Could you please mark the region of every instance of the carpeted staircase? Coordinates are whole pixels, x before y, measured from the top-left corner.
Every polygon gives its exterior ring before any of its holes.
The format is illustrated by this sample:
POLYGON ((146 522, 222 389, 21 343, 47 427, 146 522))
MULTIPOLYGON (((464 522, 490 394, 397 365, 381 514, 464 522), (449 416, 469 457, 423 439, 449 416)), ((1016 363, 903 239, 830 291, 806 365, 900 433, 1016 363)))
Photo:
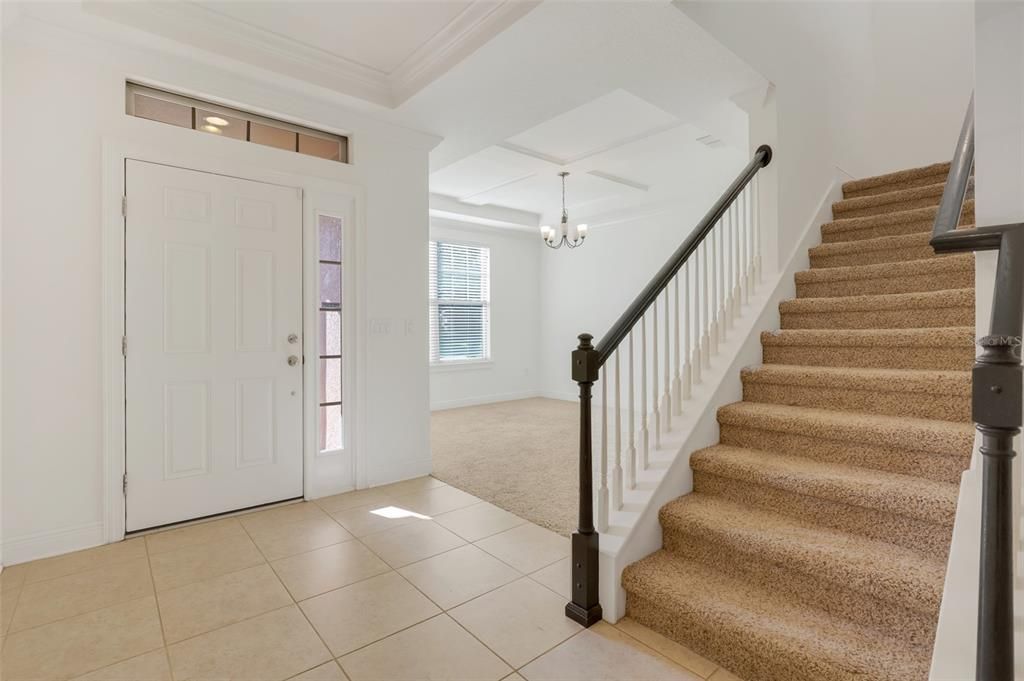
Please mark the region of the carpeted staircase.
MULTIPOLYGON (((720 443, 691 455, 695 490, 660 509, 664 549, 628 567, 623 576, 628 616, 712 659, 747 681, 923 680, 927 679, 960 478, 969 461, 974 435, 969 419, 970 372, 974 355, 974 255, 935 256, 927 243, 949 164, 936 165, 845 183, 843 200, 833 205, 834 221, 821 226, 822 244, 810 250, 811 269, 796 275, 797 298, 780 305, 782 331, 762 333, 763 366, 743 370, 743 401, 719 409, 720 443)), ((974 200, 966 201, 962 225, 974 222, 974 200)))

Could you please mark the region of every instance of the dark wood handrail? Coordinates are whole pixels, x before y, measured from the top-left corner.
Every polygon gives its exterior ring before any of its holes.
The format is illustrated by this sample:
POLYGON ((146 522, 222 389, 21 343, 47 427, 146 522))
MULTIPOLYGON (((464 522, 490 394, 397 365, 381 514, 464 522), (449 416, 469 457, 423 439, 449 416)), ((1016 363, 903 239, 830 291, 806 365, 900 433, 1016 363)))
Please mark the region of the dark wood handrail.
POLYGON ((675 275, 697 249, 711 230, 731 206, 761 168, 768 166, 774 153, 769 145, 761 145, 756 151, 752 159, 677 249, 605 335, 601 337, 596 347, 598 369, 603 365, 665 288, 669 285, 675 275))
POLYGON ((592 387, 600 375, 600 369, 704 240, 731 207, 760 169, 770 164, 773 153, 769 145, 762 145, 756 151, 752 159, 651 280, 595 347, 590 334, 580 334, 578 347, 572 354, 572 377, 579 387, 580 408, 579 465, 579 515, 578 526, 571 539, 571 600, 565 607, 566 616, 587 627, 602 619, 603 613, 598 594, 599 566, 599 537, 594 525, 593 510, 591 412, 592 387))
POLYGON ((969 185, 974 161, 974 99, 972 94, 968 105, 947 179, 933 226, 933 240, 957 229, 959 223, 963 205, 969 185))

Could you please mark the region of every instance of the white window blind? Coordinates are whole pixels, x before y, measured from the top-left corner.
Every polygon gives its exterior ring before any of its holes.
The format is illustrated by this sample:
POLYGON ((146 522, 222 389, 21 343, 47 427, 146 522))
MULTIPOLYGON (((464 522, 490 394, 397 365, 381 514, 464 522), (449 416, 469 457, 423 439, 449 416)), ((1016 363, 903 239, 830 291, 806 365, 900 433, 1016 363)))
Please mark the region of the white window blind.
POLYGON ((489 248, 442 241, 429 241, 429 279, 430 361, 434 363, 488 359, 490 351, 489 334, 489 248))

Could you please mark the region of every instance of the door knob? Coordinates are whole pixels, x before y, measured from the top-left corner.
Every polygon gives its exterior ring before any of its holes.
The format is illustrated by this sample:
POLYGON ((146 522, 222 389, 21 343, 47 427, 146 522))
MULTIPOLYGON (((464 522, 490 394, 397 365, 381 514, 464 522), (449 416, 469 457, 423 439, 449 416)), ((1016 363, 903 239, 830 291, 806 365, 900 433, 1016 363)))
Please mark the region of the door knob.
POLYGON ((293 333, 294 334, 289 334, 287 338, 288 343, 293 344, 297 343, 298 341, 298 335, 293 333))
POLYGON ((298 364, 299 363, 299 359, 296 355, 292 355, 288 357, 287 362, 289 366, 294 366, 298 364))

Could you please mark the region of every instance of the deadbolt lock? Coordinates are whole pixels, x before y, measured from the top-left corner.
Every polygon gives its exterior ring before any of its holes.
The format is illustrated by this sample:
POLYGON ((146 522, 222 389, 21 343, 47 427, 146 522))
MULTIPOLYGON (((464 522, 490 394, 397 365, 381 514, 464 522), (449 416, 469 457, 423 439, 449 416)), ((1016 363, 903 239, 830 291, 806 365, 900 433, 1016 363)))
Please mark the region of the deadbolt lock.
POLYGON ((287 339, 288 343, 293 344, 297 343, 298 341, 298 335, 293 333, 288 335, 287 339))

